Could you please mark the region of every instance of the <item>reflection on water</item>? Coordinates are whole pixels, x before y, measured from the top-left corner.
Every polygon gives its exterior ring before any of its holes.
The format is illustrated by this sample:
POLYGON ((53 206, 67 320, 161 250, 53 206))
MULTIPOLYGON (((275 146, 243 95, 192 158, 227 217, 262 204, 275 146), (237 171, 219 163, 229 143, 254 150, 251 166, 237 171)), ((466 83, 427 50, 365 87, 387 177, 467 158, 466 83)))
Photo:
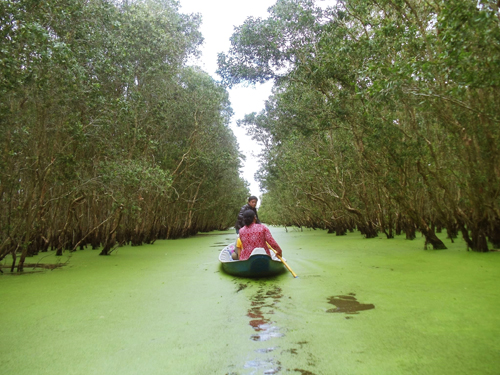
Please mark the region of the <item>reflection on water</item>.
POLYGON ((258 329, 255 330, 260 331, 258 335, 252 335, 251 338, 254 341, 266 341, 272 338, 277 337, 282 337, 285 335, 279 332, 279 327, 274 326, 266 324, 262 324, 258 329))
POLYGON ((281 364, 280 362, 273 359, 268 359, 270 360, 264 360, 260 361, 258 360, 249 361, 245 363, 244 368, 248 369, 257 370, 262 370, 264 375, 265 374, 277 374, 281 369, 281 364))
POLYGON ((282 337, 285 335, 280 332, 280 328, 274 324, 277 322, 272 322, 269 316, 274 314, 274 309, 282 297, 282 289, 274 285, 271 290, 264 292, 264 288, 260 288, 257 292, 251 299, 251 307, 248 311, 247 316, 251 318, 249 324, 258 334, 250 336, 253 341, 266 341, 275 337, 282 337))
POLYGON ((299 369, 295 368, 297 369, 292 370, 298 372, 302 375, 315 375, 315 374, 311 372, 306 370, 299 369))
MULTIPOLYGON (((283 306, 279 305, 284 301, 288 301, 288 298, 283 301, 283 293, 281 288, 275 285, 270 285, 262 282, 255 293, 249 297, 250 306, 247 311, 247 315, 250 327, 254 330, 254 334, 250 336, 250 341, 261 342, 267 342, 278 343, 274 340, 284 337, 283 328, 278 325, 276 312, 283 310, 283 306)), ((295 348, 283 349, 279 350, 280 346, 270 346, 266 348, 255 348, 254 358, 245 362, 238 372, 230 372, 226 375, 241 375, 245 374, 254 375, 288 373, 292 373, 306 375, 315 375, 313 372, 298 368, 286 368, 280 361, 280 355, 286 354, 295 356, 300 355, 308 357, 308 365, 314 367, 316 359, 312 353, 307 353, 307 348, 303 347, 308 344, 307 340, 294 343, 295 348), (306 349, 306 353, 302 352, 306 349)), ((242 283, 238 280, 235 284, 237 293, 253 285, 246 283, 242 283)))
POLYGON ((326 312, 331 313, 336 313, 357 314, 361 311, 370 310, 376 307, 372 304, 363 304, 358 302, 355 297, 355 293, 351 293, 348 295, 342 295, 332 296, 327 298, 329 303, 337 307, 332 309, 327 310, 326 312))
MULTIPOLYGON (((250 307, 247 312, 247 316, 250 318, 249 324, 256 333, 249 338, 253 341, 261 342, 285 336, 280 331, 280 327, 271 318, 274 314, 275 309, 277 309, 281 299, 283 297, 281 288, 275 285, 266 290, 264 286, 260 287, 255 294, 250 297, 250 307)), ((268 358, 261 358, 248 361, 242 367, 251 374, 278 374, 282 368, 280 361, 273 357, 269 357, 269 353, 274 352, 278 347, 274 346, 272 347, 255 349, 255 352, 261 355, 266 355, 268 358)), ((247 287, 247 285, 239 284, 237 292, 247 287)))
POLYGON ((279 347, 269 347, 271 348, 266 348, 254 350, 258 353, 268 353, 273 351, 277 349, 279 347))

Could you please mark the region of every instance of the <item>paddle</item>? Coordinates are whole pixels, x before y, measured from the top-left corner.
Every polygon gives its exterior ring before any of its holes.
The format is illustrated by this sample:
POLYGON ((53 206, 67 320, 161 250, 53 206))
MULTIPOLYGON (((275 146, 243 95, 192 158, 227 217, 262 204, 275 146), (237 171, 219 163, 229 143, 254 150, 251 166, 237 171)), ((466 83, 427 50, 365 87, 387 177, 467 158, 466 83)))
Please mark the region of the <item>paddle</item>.
POLYGON ((266 241, 267 246, 273 251, 280 260, 290 272, 293 276, 295 278, 297 278, 298 277, 282 257, 278 254, 276 250, 274 250, 266 241))

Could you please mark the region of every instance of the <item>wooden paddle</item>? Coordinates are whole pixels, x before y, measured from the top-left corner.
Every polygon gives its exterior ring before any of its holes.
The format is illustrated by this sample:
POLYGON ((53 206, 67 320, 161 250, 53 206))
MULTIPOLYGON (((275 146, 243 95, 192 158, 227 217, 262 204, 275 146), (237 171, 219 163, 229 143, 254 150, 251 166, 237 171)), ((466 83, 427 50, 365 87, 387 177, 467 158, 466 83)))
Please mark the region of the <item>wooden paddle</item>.
POLYGON ((294 278, 296 278, 298 277, 282 257, 278 254, 276 250, 274 250, 266 241, 267 246, 273 251, 280 260, 290 272, 292 274, 294 278))

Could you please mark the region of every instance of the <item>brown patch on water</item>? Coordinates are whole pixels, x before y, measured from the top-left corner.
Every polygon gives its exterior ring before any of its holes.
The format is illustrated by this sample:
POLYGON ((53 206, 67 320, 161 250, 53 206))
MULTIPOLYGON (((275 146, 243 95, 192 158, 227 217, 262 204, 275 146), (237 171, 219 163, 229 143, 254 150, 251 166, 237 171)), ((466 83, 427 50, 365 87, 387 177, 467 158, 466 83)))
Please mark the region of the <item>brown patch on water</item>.
POLYGON ((306 370, 295 368, 297 369, 293 369, 293 371, 298 372, 302 375, 315 375, 314 373, 306 370))
POLYGON ((357 301, 353 292, 348 295, 342 295, 332 296, 327 298, 329 303, 337 307, 326 311, 328 313, 336 313, 357 314, 361 311, 370 310, 376 307, 372 304, 363 304, 357 301))
POLYGON ((244 289, 248 287, 248 284, 245 284, 241 283, 238 285, 238 289, 236 290, 236 294, 237 293, 244 289))
POLYGON ((258 333, 249 337, 254 341, 266 341, 272 338, 285 336, 279 332, 280 328, 274 325, 274 324, 268 316, 274 314, 273 308, 279 303, 281 298, 283 297, 281 288, 275 286, 271 289, 266 291, 261 287, 251 299, 251 308, 248 309, 247 316, 252 319, 249 322, 250 326, 258 333), (269 308, 266 312, 262 309, 269 308))
POLYGON ((250 324, 255 331, 262 331, 264 326, 265 325, 270 322, 270 320, 264 317, 263 313, 261 312, 260 308, 253 308, 248 311, 247 316, 253 319, 251 321, 250 319, 250 324))
POLYGON ((281 288, 277 287, 275 287, 274 290, 268 291, 267 290, 266 295, 267 297, 271 297, 274 298, 277 302, 281 297, 282 299, 282 292, 281 288))

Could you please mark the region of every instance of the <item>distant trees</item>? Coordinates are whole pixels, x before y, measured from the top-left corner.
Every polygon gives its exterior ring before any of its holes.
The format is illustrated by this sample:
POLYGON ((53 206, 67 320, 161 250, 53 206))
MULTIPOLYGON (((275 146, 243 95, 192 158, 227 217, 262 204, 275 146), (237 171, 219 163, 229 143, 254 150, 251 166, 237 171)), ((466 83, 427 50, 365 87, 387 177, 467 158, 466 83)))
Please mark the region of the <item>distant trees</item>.
POLYGON ((230 53, 219 55, 219 72, 227 84, 275 80, 274 94, 262 113, 249 115, 240 123, 265 146, 263 156, 264 166, 258 175, 266 192, 261 210, 262 218, 276 224, 293 224, 330 229, 340 235, 356 227, 368 238, 383 233, 389 238, 404 231, 411 240, 419 229, 434 249, 447 248, 435 233, 445 228, 451 240, 461 233, 469 248, 481 252, 488 251, 489 243, 500 247, 500 120, 498 113, 500 78, 500 15, 497 2, 489 1, 351 0, 337 1, 335 5, 322 10, 309 0, 278 0, 267 19, 249 19, 234 32, 230 53))
POLYGON ((223 229, 233 224, 238 209, 248 192, 244 182, 239 178, 240 157, 235 137, 228 127, 231 110, 226 90, 200 69, 185 66, 187 58, 195 53, 202 40, 198 16, 179 14, 177 1, 157 0, 118 3, 104 0, 61 0, 45 2, 22 0, 0 2, 0 222, 0 260, 9 254, 20 255, 18 270, 22 270, 25 256, 52 249, 60 253, 90 245, 94 248, 102 247, 101 254, 109 254, 118 244, 129 243, 136 245, 153 242, 159 238, 172 238, 191 235, 201 230, 223 229))

